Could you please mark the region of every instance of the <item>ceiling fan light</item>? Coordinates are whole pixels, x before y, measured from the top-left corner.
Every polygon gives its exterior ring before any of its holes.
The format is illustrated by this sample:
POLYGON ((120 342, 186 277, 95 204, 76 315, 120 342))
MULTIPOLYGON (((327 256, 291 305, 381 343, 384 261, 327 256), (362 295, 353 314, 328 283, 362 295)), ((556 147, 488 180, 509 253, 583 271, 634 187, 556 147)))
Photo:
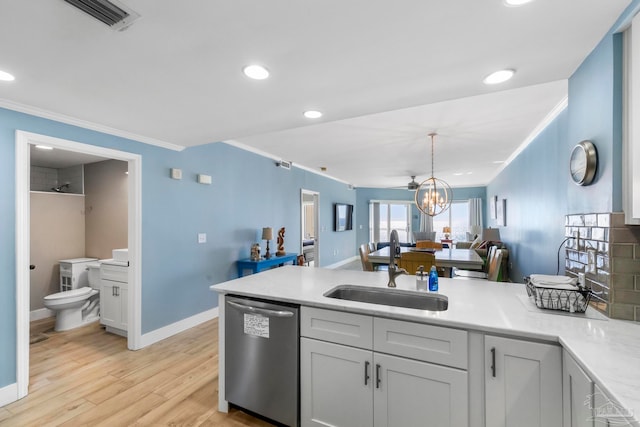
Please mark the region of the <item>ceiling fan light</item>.
POLYGON ((489 85, 499 84, 507 81, 511 79, 515 74, 515 70, 511 69, 503 69, 490 74, 483 79, 483 83, 489 85))

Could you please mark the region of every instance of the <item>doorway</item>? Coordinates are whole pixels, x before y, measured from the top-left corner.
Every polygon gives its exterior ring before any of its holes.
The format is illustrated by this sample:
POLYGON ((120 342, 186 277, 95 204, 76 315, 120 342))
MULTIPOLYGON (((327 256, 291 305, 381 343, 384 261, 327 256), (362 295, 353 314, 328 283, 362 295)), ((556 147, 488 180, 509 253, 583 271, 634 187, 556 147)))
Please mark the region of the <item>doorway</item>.
POLYGON ((319 253, 319 219, 318 215, 319 211, 319 193, 309 190, 301 189, 301 252, 305 258, 305 263, 310 266, 317 267, 320 265, 319 253))
POLYGON ((128 301, 128 328, 127 347, 132 350, 141 348, 141 273, 138 262, 141 258, 141 155, 86 144, 22 131, 16 131, 16 311, 17 339, 16 370, 17 398, 20 399, 28 394, 29 375, 29 337, 30 315, 30 198, 30 146, 41 145, 64 151, 89 155, 127 162, 128 176, 128 212, 127 216, 129 260, 128 279, 129 286, 128 301))

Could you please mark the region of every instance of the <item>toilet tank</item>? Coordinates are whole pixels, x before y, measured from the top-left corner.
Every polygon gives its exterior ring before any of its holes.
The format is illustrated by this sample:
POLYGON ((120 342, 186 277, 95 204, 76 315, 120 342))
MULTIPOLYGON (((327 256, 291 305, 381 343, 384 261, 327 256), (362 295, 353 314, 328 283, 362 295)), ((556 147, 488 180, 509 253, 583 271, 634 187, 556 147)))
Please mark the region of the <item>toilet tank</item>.
POLYGON ((87 265, 88 269, 88 282, 89 286, 95 289, 100 289, 100 262, 95 262, 87 265))

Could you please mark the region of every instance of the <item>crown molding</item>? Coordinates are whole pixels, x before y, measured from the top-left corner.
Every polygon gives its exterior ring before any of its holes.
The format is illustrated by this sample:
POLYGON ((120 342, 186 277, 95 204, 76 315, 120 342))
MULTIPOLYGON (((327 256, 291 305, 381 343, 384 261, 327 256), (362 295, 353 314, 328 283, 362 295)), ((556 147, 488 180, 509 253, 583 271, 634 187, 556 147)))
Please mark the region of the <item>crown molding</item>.
POLYGON ((176 151, 182 151, 186 147, 168 142, 136 134, 107 126, 42 109, 41 108, 19 103, 5 99, 0 98, 0 107, 19 112, 24 113, 43 118, 107 134, 120 137, 155 146, 176 151))
POLYGON ((504 163, 500 165, 500 166, 484 186, 489 185, 520 153, 540 135, 540 133, 556 119, 560 113, 566 109, 568 105, 568 96, 565 96, 544 118, 537 126, 504 163))
POLYGON ((272 159, 276 161, 285 160, 290 161, 292 166, 324 177, 329 179, 349 185, 352 185, 348 182, 340 179, 327 174, 305 166, 299 164, 292 161, 275 156, 272 154, 256 148, 247 145, 234 140, 227 140, 221 142, 228 145, 268 158, 272 159))

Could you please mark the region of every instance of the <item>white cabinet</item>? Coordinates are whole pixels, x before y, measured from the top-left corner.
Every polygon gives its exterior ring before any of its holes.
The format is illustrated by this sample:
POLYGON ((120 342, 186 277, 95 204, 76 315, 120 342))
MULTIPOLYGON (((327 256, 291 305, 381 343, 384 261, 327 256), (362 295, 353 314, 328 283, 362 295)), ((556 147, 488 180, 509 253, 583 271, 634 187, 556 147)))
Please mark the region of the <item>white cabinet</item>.
POLYGON ((374 352, 373 376, 374 382, 374 427, 412 426, 468 426, 468 405, 467 372, 457 369, 374 352))
POLYGON ((559 346, 486 335, 485 340, 485 380, 486 426, 494 427, 509 426, 528 427, 561 426, 563 421, 562 406, 562 359, 561 350, 559 346))
POLYGON ((373 426, 373 409, 371 368, 372 362, 372 352, 365 350, 307 338, 301 338, 300 347, 301 387, 301 425, 306 426, 373 426))
POLYGON ((301 425, 306 426, 424 426, 427 419, 432 426, 468 426, 468 387, 466 370, 429 363, 431 358, 444 360, 448 359, 466 369, 466 331, 338 312, 302 307, 300 360, 301 376, 301 425))
POLYGON ((600 388, 578 364, 568 352, 563 351, 563 371, 564 427, 600 427, 630 425, 626 417, 630 415, 624 408, 604 393, 600 388))
POLYGON ((585 373, 568 353, 564 350, 563 357, 563 405, 564 427, 593 427, 594 423, 592 411, 593 405, 594 384, 590 377, 585 373))
POLYGON ((100 270, 101 283, 100 298, 100 311, 101 323, 105 325, 107 331, 118 335, 127 336, 128 315, 128 267, 123 265, 106 264, 102 263, 100 270))

